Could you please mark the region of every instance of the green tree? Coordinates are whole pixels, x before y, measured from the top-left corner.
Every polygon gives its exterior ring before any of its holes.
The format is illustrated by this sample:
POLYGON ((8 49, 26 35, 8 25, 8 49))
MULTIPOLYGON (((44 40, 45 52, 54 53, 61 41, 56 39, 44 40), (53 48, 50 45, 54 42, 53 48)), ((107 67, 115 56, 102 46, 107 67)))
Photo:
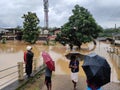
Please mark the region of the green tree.
POLYGON ((39 20, 36 14, 37 13, 28 12, 28 13, 23 15, 22 18, 24 18, 23 27, 23 38, 22 36, 23 40, 26 40, 24 41, 28 42, 32 44, 34 44, 36 41, 38 37, 40 32, 39 29, 40 29, 38 25, 40 21, 39 20))
POLYGON ((70 16, 68 22, 64 24, 61 28, 61 33, 58 34, 56 40, 57 41, 58 41, 62 44, 64 44, 62 45, 68 44, 72 47, 74 45, 78 46, 80 50, 80 47, 82 44, 83 43, 89 42, 98 37, 99 36, 99 32, 103 31, 102 30, 102 28, 97 24, 95 20, 87 9, 84 8, 79 6, 80 5, 75 5, 74 9, 72 11, 73 15, 70 16))

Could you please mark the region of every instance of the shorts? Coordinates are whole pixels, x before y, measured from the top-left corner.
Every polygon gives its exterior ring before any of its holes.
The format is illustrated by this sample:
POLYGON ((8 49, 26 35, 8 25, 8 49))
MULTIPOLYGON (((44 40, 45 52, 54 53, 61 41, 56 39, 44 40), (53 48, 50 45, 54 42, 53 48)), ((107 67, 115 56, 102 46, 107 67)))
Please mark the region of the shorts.
POLYGON ((46 84, 51 83, 51 77, 45 76, 45 82, 46 84))
POLYGON ((71 78, 74 82, 78 82, 78 72, 74 73, 71 73, 71 78))

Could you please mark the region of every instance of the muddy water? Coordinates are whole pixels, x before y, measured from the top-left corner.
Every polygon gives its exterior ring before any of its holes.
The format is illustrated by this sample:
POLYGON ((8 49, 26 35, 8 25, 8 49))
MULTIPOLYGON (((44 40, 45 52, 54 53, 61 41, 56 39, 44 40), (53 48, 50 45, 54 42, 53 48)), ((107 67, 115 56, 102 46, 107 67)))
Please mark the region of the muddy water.
MULTIPOLYGON (((65 53, 66 55, 69 51, 65 49, 67 48, 60 45, 54 46, 44 46, 41 44, 35 44, 37 45, 32 45, 33 49, 32 50, 34 53, 34 58, 38 59, 37 60, 37 64, 39 67, 42 63, 43 65, 43 60, 41 56, 41 52, 43 51, 47 51, 51 56, 52 58, 55 62, 56 68, 56 72, 55 70, 54 74, 70 74, 70 69, 68 68, 69 62, 69 60, 65 58, 65 53)), ((18 62, 23 62, 23 54, 26 49, 27 44, 23 43, 25 42, 20 42, 17 41, 13 42, 7 42, 7 44, 0 44, 0 70, 2 70, 8 67, 10 67, 18 64, 16 63, 18 62)), ((106 58, 107 58, 108 61, 111 66, 112 70, 112 76, 111 74, 112 81, 118 81, 117 76, 118 73, 120 73, 120 68, 114 69, 118 66, 112 62, 110 57, 108 55, 105 50, 105 47, 110 47, 110 45, 101 43, 97 43, 97 46, 95 50, 93 51, 92 52, 95 52, 106 58), (112 78, 115 77, 117 78, 112 78)), ((82 48, 84 48, 84 50, 83 50, 79 51, 83 54, 87 54, 91 52, 89 52, 86 52, 85 49, 89 49, 90 49, 94 46, 92 44, 88 46, 87 45, 83 45, 82 48)), ((84 72, 81 67, 83 63, 83 61, 81 61, 80 64, 80 70, 79 75, 81 76, 85 76, 84 72)), ((1 79, 0 81, 1 81, 0 83, 1 85, 2 81, 1 79)), ((6 79, 4 80, 3 81, 8 80, 6 79)), ((1 73, 0 75, 1 77, 1 73)), ((9 78, 11 78, 10 76, 9 78)))

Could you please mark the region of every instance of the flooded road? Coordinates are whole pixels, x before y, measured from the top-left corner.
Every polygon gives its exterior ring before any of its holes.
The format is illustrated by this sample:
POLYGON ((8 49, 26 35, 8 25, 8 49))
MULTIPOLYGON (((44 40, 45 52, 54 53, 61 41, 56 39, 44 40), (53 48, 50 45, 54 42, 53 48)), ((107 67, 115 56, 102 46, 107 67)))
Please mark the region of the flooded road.
MULTIPOLYGON (((67 60, 65 56, 69 51, 65 49, 67 48, 65 47, 60 45, 54 46, 45 46, 41 44, 35 44, 37 45, 32 45, 33 49, 32 51, 34 52, 34 58, 38 59, 37 60, 37 66, 41 66, 39 65, 43 64, 43 60, 41 56, 41 52, 43 51, 47 51, 51 56, 54 61, 55 61, 56 71, 55 70, 54 74, 59 75, 69 75, 70 73, 70 69, 68 68, 69 62, 68 58, 67 60)), ((23 54, 26 49, 26 47, 27 45, 22 42, 18 42, 19 41, 15 42, 9 42, 6 44, 0 44, 0 71, 4 69, 12 66, 17 65, 18 62, 23 62, 23 54)), ((118 79, 118 75, 120 75, 120 68, 118 68, 118 66, 109 55, 106 50, 105 48, 108 47, 110 47, 110 44, 98 43, 100 42, 98 42, 96 47, 94 51, 90 51, 93 52, 94 52, 106 58, 111 67, 112 74, 111 75, 111 81, 116 82, 120 81, 118 79)), ((85 78, 84 70, 83 72, 81 65, 82 67, 83 61, 80 61, 80 70, 79 74, 80 76, 84 76, 85 78)), ((85 46, 86 45, 82 46, 86 49, 92 49, 90 48, 94 46, 93 45, 85 46)), ((85 50, 81 50, 80 53, 85 54, 85 55, 91 52, 86 52, 85 50)), ((1 81, 0 84, 3 82, 0 80, 1 81)), ((0 75, 1 77, 1 72, 0 75)))

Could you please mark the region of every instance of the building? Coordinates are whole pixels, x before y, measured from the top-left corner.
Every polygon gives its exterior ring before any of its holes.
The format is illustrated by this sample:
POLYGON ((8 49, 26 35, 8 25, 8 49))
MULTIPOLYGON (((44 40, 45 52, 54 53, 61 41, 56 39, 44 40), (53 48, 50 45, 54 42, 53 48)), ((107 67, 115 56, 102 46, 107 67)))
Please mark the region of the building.
POLYGON ((114 40, 114 44, 117 44, 115 45, 119 44, 120 46, 120 34, 117 34, 113 36, 114 40))

